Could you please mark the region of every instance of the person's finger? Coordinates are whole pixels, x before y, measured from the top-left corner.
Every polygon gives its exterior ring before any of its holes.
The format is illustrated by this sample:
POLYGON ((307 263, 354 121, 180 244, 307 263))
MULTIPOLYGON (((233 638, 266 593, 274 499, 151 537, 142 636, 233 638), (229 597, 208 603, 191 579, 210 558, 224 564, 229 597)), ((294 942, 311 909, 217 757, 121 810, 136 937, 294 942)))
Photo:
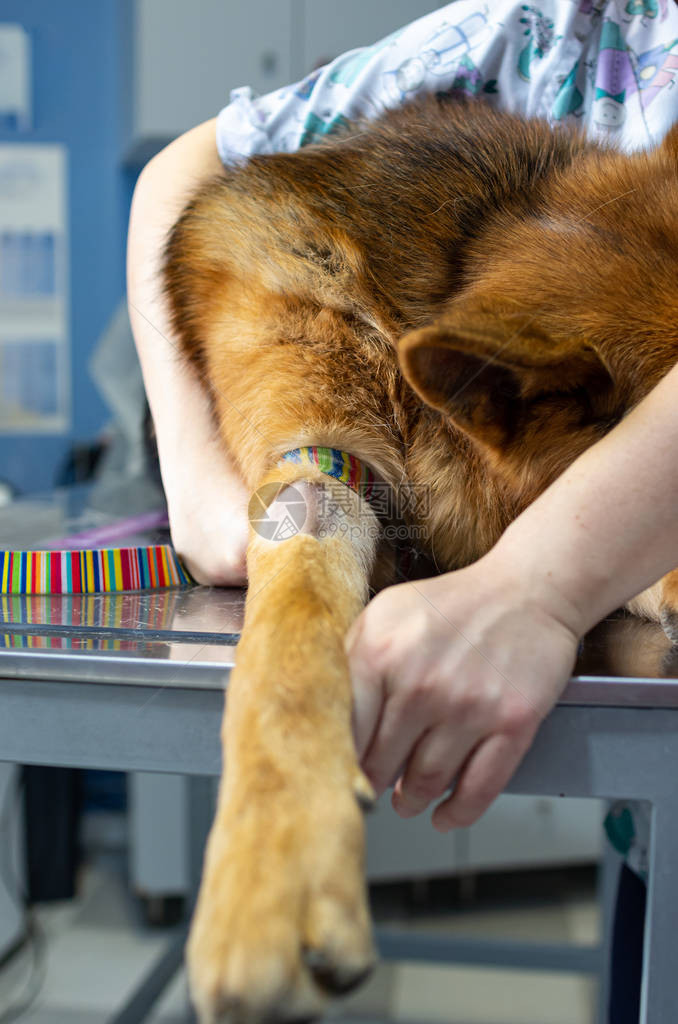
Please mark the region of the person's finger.
POLYGON ((355 745, 358 761, 361 761, 374 735, 381 715, 384 698, 384 688, 378 668, 374 664, 367 646, 363 641, 366 612, 362 611, 350 628, 345 639, 345 648, 348 658, 353 691, 352 724, 355 745))
POLYGON ((458 725, 448 722, 427 732, 419 741, 410 757, 404 774, 398 779, 392 799, 393 808, 403 818, 413 817, 425 811, 432 801, 442 796, 450 787, 452 780, 478 741, 477 733, 468 729, 460 730, 458 725))
POLYGON ((440 832, 446 832, 455 827, 467 827, 476 821, 503 790, 530 745, 534 732, 519 735, 495 734, 476 747, 460 770, 453 793, 436 807, 432 819, 433 826, 440 832))
POLYGON ((438 697, 436 693, 421 695, 417 688, 405 686, 394 694, 390 694, 383 707, 381 716, 371 742, 361 762, 363 769, 379 794, 397 780, 417 744, 440 716, 436 702, 438 697))

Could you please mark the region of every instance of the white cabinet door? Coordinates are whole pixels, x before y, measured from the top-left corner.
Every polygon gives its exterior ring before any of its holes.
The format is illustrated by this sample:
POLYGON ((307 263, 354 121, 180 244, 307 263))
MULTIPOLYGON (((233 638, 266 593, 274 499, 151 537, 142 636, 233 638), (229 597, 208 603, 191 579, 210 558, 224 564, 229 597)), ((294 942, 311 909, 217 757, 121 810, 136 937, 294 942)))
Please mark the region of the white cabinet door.
POLYGON ((390 33, 427 13, 445 5, 431 0, 343 0, 339 3, 334 0, 306 0, 304 7, 304 53, 306 66, 303 73, 307 73, 314 66, 328 61, 353 48, 374 43, 390 33))
POLYGON ((455 850, 455 833, 443 835, 434 830, 430 821, 430 813, 408 820, 401 819, 391 807, 389 793, 383 796, 372 813, 366 816, 367 837, 366 850, 366 862, 367 876, 370 881, 400 880, 454 875, 458 868, 455 850))
POLYGON ((263 94, 292 80, 292 0, 137 0, 135 10, 133 144, 150 139, 167 140, 213 116, 227 103, 231 88, 248 84, 263 94))
POLYGON ((600 859, 604 837, 602 823, 605 806, 602 801, 585 799, 517 796, 504 794, 496 801, 479 821, 468 829, 458 830, 458 865, 469 870, 481 871, 528 867, 590 863, 600 859))
POLYGON ((500 796, 480 820, 469 828, 455 830, 443 836, 434 830, 430 822, 431 812, 406 821, 399 818, 391 808, 389 795, 383 796, 374 812, 367 816, 367 873, 370 881, 398 880, 453 875, 463 872, 481 872, 596 863, 602 855, 604 802, 594 800, 567 798, 529 797, 504 794, 500 796))

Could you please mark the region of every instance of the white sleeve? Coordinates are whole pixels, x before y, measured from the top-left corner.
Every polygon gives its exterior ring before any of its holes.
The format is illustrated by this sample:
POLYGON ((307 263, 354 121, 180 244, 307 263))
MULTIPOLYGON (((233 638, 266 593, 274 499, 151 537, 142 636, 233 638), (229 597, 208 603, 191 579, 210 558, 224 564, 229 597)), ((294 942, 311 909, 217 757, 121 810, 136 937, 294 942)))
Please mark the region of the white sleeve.
POLYGON ((217 117, 217 147, 223 163, 237 162, 255 153, 292 151, 319 138, 353 118, 373 116, 422 92, 454 92, 472 96, 483 96, 504 109, 549 117, 545 96, 551 105, 553 86, 564 81, 582 50, 582 40, 592 33, 592 17, 583 13, 585 5, 559 0, 542 0, 539 8, 512 0, 493 0, 492 4, 471 0, 456 0, 395 32, 371 46, 350 51, 296 83, 259 98, 247 86, 231 92, 231 102, 217 117))

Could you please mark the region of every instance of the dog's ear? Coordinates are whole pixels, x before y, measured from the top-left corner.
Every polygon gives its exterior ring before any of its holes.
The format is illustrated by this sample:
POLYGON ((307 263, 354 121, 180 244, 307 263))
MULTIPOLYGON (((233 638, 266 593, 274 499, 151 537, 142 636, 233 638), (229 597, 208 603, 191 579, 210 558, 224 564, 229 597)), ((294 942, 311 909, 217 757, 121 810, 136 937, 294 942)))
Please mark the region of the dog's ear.
POLYGON ((557 342, 526 314, 487 313, 481 309, 455 311, 431 325, 404 336, 399 345, 399 358, 405 378, 426 403, 448 415, 462 430, 493 447, 503 448, 510 444, 527 419, 534 404, 545 397, 577 393, 580 400, 587 392, 594 396, 609 392, 611 380, 598 355, 589 346, 573 341, 557 342))

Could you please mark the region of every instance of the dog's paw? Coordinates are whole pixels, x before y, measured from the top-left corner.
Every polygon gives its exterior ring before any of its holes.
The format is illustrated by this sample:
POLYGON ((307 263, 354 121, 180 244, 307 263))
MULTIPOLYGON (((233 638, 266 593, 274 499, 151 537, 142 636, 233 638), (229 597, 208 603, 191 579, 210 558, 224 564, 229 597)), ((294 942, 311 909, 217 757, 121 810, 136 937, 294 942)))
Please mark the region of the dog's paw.
POLYGON ((350 791, 332 792, 293 795, 271 787, 269 799, 235 801, 220 810, 209 840, 202 885, 187 950, 190 990, 201 1024, 254 1024, 308 1020, 321 1016, 329 996, 349 992, 370 973, 374 960, 363 873, 363 822, 355 796, 350 791))

